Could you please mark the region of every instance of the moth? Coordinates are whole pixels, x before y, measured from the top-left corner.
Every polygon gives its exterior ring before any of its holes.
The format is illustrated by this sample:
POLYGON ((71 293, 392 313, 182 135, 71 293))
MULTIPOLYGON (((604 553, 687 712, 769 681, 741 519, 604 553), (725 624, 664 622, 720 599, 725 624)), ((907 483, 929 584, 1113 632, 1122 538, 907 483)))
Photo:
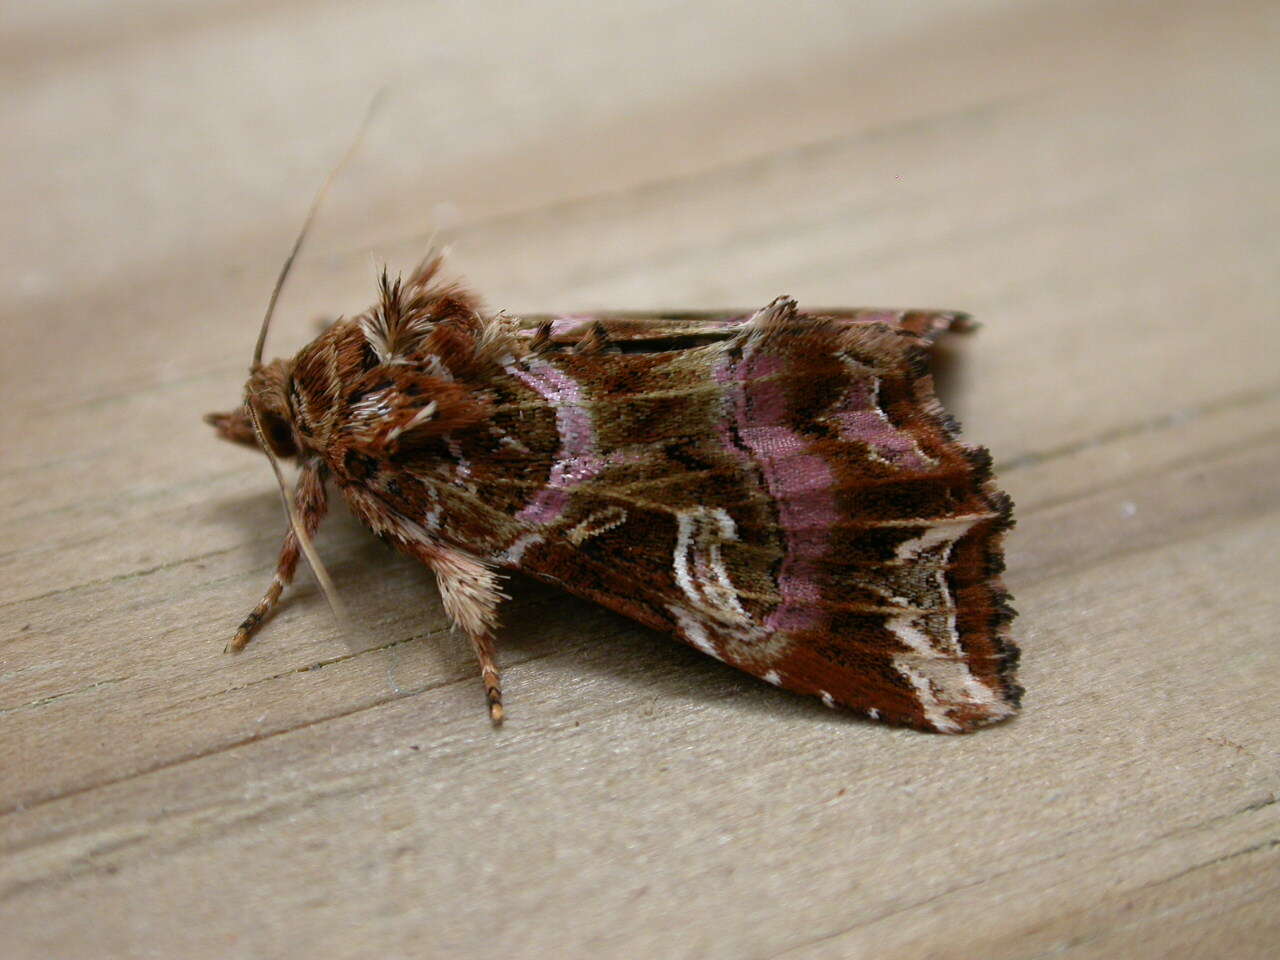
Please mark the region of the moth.
POLYGON ((336 321, 290 359, 260 361, 262 336, 240 408, 206 417, 221 437, 297 462, 298 476, 275 576, 229 646, 243 648, 279 599, 305 551, 325 587, 329 582, 310 544, 324 516, 331 483, 371 532, 434 570, 446 613, 474 646, 493 722, 504 717, 495 647, 504 572, 516 570, 614 610, 770 683, 887 722, 955 734, 1008 718, 1020 705, 1008 596, 1001 582, 1003 533, 1012 523, 1010 499, 993 485, 989 453, 956 440, 957 428, 933 396, 928 347, 945 331, 969 326, 965 314, 937 311, 828 310, 804 312, 784 296, 753 312, 621 313, 514 317, 487 312, 463 286, 441 282, 439 256, 428 258, 403 281, 382 275, 376 304, 358 317, 336 321))

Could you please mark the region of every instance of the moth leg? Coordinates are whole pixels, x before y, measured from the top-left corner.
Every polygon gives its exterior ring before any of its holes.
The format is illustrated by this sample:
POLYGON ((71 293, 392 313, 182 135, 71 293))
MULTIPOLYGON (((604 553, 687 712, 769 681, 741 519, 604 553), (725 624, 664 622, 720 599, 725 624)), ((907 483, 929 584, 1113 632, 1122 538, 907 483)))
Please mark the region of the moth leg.
POLYGON ((497 622, 497 608, 503 596, 498 587, 498 576, 479 560, 465 553, 440 547, 423 557, 436 574, 444 608, 452 621, 467 634, 479 662, 491 719, 494 724, 501 724, 504 718, 499 671, 496 660, 493 635, 497 622))
MULTIPOLYGON (((291 527, 287 532, 280 551, 276 572, 264 596, 241 624, 226 649, 231 652, 239 651, 247 644, 278 600, 283 590, 293 580, 300 555, 300 545, 291 527)), ((307 536, 313 538, 327 510, 324 468, 320 460, 303 461, 295 490, 294 499, 296 509, 307 536)))
POLYGON ((501 724, 505 716, 502 700, 500 672, 497 665, 492 633, 468 635, 479 663, 491 720, 495 724, 501 724))

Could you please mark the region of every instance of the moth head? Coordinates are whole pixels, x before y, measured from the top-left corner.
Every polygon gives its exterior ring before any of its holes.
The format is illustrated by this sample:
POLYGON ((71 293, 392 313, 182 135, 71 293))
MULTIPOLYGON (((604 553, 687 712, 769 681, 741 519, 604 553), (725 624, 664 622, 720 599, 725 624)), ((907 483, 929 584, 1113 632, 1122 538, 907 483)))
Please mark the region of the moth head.
POLYGON ((244 403, 234 411, 209 413, 203 419, 213 426, 222 439, 261 449, 253 422, 253 411, 257 413, 263 436, 271 451, 278 457, 292 457, 298 454, 298 440, 288 399, 291 365, 289 361, 278 359, 254 369, 246 384, 244 403))

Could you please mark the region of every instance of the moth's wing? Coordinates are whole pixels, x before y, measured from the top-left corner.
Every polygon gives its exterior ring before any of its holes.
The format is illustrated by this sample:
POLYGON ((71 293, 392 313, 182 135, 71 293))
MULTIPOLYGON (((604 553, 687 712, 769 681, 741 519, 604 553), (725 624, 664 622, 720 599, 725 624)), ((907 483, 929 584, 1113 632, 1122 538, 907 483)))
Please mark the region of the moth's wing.
MULTIPOLYGON (((728 340, 740 332, 751 319, 755 311, 723 309, 719 310, 655 312, 607 312, 560 314, 528 314, 515 320, 516 327, 524 336, 532 338, 545 329, 551 344, 565 347, 577 344, 595 328, 601 329, 610 342, 624 352, 653 352, 694 347, 728 340)), ((840 324, 870 324, 903 330, 931 343, 946 331, 967 332, 974 327, 968 315, 957 311, 931 310, 894 310, 871 308, 821 308, 806 311, 807 315, 828 317, 840 324)))
POLYGON ((921 338, 895 325, 796 315, 786 301, 761 312, 727 340, 692 349, 630 355, 551 354, 527 358, 517 372, 525 394, 495 407, 492 425, 529 454, 475 454, 468 468, 489 509, 511 521, 494 558, 677 636, 705 652, 766 680, 878 718, 936 731, 961 732, 1014 713, 1021 692, 1013 677, 1017 654, 1006 629, 1012 613, 1000 581, 1002 533, 1011 524, 1009 500, 991 485, 986 451, 961 445, 933 397, 921 338))

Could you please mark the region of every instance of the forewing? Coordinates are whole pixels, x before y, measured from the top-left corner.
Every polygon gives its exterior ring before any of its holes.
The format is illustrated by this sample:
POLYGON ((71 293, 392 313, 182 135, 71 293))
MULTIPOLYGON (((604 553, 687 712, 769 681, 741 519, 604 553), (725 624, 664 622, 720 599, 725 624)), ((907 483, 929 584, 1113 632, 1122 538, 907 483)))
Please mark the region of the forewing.
MULTIPOLYGON (((986 451, 958 444, 932 393, 924 343, 959 316, 921 311, 872 320, 861 310, 798 316, 791 301, 778 301, 749 319, 671 314, 672 327, 633 331, 650 349, 621 354, 542 351, 513 364, 506 396, 496 399, 486 438, 474 431, 463 452, 468 478, 483 495, 496 559, 678 636, 704 652, 783 687, 891 721, 943 732, 960 732, 1007 717, 1017 708, 1016 649, 1006 634, 1011 612, 1000 580, 1002 532, 1011 524, 1009 500, 991 485, 986 451), (658 351, 675 326, 705 343, 658 351)), ((627 331, 625 315, 583 317, 552 335, 567 343, 593 323, 605 322, 611 342, 627 331)))

